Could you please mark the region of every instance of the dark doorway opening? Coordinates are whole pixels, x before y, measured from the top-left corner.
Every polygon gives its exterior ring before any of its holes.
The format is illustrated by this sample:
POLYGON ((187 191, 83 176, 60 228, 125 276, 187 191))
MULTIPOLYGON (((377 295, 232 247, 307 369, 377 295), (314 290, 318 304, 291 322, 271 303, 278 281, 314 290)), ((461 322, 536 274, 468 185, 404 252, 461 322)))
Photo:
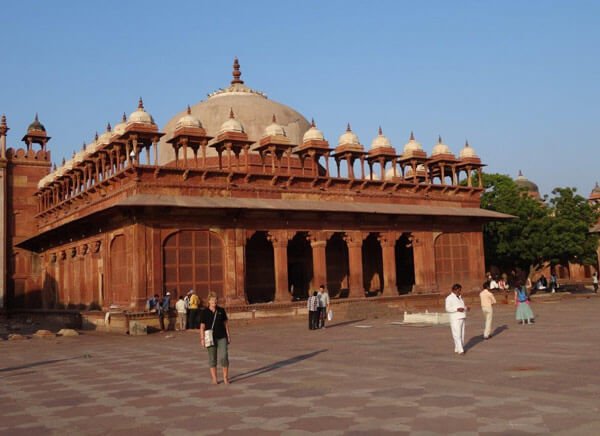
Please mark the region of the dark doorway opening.
POLYGON ((349 286, 349 271, 348 250, 347 245, 343 238, 343 233, 336 233, 327 241, 326 250, 327 282, 328 294, 332 297, 347 297, 349 286))
POLYGON ((269 302, 274 300, 275 288, 275 279, 274 256, 272 243, 267 238, 267 233, 264 231, 258 231, 248 241, 246 245, 245 257, 246 275, 246 291, 249 304, 269 302))
POLYGON ((411 233, 403 233, 401 237, 396 242, 395 248, 396 268, 396 275, 398 291, 399 294, 407 294, 411 292, 414 284, 415 284, 414 261, 411 233))
POLYGON ((310 289, 313 276, 313 266, 312 249, 310 243, 307 238, 308 236, 307 232, 298 232, 288 243, 287 249, 288 263, 288 288, 292 296, 293 300, 302 300, 308 298, 308 293, 310 289))
POLYGON ((363 274, 363 281, 365 292, 367 296, 373 296, 379 294, 383 291, 383 286, 384 282, 383 277, 383 266, 381 245, 380 244, 377 233, 370 233, 368 237, 364 240, 362 248, 363 274))

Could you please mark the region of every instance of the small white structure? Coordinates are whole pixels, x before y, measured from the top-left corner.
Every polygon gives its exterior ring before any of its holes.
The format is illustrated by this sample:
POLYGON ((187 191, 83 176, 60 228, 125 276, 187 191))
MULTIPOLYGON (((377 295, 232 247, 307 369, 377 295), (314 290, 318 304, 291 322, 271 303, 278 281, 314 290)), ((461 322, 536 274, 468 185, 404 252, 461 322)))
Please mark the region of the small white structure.
POLYGON ((412 313, 404 312, 404 323, 413 324, 432 324, 436 325, 443 324, 450 324, 449 315, 446 313, 430 313, 427 311, 424 313, 412 313))

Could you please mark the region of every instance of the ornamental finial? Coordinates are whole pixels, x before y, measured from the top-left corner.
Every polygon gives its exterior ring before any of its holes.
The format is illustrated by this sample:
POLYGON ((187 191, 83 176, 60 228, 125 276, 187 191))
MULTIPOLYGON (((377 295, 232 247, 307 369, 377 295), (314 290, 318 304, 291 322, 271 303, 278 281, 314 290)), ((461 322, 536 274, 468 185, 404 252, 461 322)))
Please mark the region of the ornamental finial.
POLYGON ((232 85, 237 84, 242 84, 245 82, 239 78, 241 77, 240 65, 237 57, 234 58, 233 69, 233 73, 232 71, 233 78, 231 82, 232 85))

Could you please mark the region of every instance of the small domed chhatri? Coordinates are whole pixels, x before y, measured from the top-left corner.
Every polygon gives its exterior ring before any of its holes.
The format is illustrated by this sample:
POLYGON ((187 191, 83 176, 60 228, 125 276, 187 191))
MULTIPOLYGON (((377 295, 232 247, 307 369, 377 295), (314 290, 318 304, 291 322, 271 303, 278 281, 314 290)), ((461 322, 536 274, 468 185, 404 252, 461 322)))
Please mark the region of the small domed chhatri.
POLYGON ((352 131, 349 123, 348 122, 346 131, 339 137, 338 143, 338 147, 342 147, 346 149, 351 149, 359 151, 364 151, 363 147, 360 143, 358 136, 352 131))
POLYGON ((121 136, 120 135, 124 134, 126 129, 127 123, 127 118, 125 113, 123 113, 122 116, 121 122, 115 125, 113 132, 117 135, 121 136))
POLYGON ((137 110, 132 113, 129 117, 128 124, 136 123, 147 124, 154 124, 153 119, 151 115, 145 111, 142 98, 139 98, 138 106, 137 110))
POLYGON ((421 144, 418 142, 416 140, 413 132, 411 130, 411 134, 409 140, 405 145, 403 151, 403 157, 408 157, 408 156, 424 154, 424 152, 421 144))
POLYGON ((434 147, 432 151, 432 156, 448 155, 452 155, 452 154, 448 146, 444 143, 443 142, 441 136, 438 137, 438 142, 434 147))
POLYGON ((196 117, 192 115, 191 109, 189 105, 187 107, 187 114, 182 117, 178 120, 175 126, 176 129, 183 128, 202 128, 202 124, 200 120, 196 117))
POLYGON ((461 150, 459 155, 460 159, 479 159, 479 158, 475 151, 473 147, 470 146, 468 140, 465 143, 465 145, 462 150, 461 150))
POLYGON ((38 131, 46 132, 46 128, 39 120, 37 112, 35 115, 34 122, 30 123, 27 129, 27 132, 38 131))
POLYGON ((388 138, 383 134, 381 126, 380 126, 378 131, 378 135, 374 138, 371 144, 371 149, 384 148, 390 148, 393 146, 392 145, 388 138))
POLYGON ((219 133, 220 134, 227 132, 245 133, 244 128, 240 121, 238 121, 235 117, 234 111, 231 107, 229 117, 221 126, 219 133))
POLYGON ((285 137, 287 136, 283 127, 277 123, 276 115, 274 114, 273 114, 272 118, 272 122, 265 129, 262 137, 277 136, 285 137))
POLYGON ((312 119, 311 122, 311 126, 306 132, 303 136, 303 142, 306 142, 312 140, 320 141, 324 141, 325 139, 323 134, 322 131, 317 128, 314 119, 312 119))

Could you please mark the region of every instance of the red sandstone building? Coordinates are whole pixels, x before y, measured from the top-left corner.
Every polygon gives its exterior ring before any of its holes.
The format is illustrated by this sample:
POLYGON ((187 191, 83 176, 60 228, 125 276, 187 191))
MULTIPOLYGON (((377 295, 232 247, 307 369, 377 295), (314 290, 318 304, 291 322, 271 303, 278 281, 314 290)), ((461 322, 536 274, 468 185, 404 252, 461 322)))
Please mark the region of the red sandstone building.
POLYGON ((459 281, 467 288, 478 286, 484 277, 482 226, 488 220, 506 218, 501 214, 480 209, 480 176, 483 165, 468 143, 456 157, 440 139, 429 155, 413 135, 400 153, 380 131, 367 149, 349 126, 334 146, 315 125, 293 110, 244 85, 236 59, 231 85, 177 115, 160 130, 140 100, 137 110, 93 140, 56 169, 52 169, 46 129, 37 119, 28 127, 22 148, 8 148, 6 118, 0 126, 0 164, 3 246, 0 302, 7 308, 105 308, 114 304, 126 310, 142 309, 148 296, 169 291, 179 296, 193 288, 202 296, 214 290, 228 305, 299 299, 323 283, 334 298, 438 292, 459 281))

